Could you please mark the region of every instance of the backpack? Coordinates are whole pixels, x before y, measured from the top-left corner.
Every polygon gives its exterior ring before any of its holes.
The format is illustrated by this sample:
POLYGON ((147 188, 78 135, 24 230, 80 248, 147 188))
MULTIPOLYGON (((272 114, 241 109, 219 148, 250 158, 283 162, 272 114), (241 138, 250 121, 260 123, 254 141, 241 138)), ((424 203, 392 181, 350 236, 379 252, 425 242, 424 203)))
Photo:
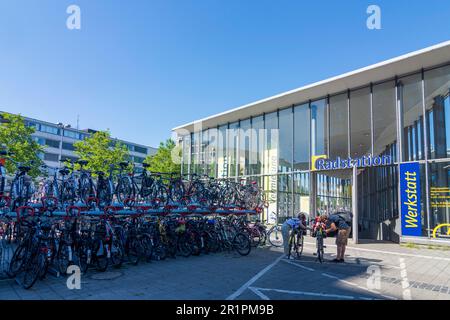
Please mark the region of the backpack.
POLYGON ((341 219, 345 221, 345 223, 349 225, 350 226, 352 226, 353 216, 352 212, 337 212, 332 214, 332 215, 336 215, 340 217, 341 219))

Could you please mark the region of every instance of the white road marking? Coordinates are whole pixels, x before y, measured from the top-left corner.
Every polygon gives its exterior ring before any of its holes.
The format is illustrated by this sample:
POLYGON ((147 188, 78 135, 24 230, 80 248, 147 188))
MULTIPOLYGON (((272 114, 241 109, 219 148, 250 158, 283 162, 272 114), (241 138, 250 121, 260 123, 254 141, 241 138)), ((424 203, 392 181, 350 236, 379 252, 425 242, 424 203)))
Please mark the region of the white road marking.
POLYGON ((271 264, 267 266, 243 285, 235 292, 225 299, 228 300, 233 300, 237 298, 239 296, 250 286, 256 281, 260 278, 278 263, 285 255, 283 254, 272 263, 271 264))
POLYGON ((292 262, 288 260, 281 260, 284 262, 298 267, 309 271, 315 271, 315 269, 309 268, 301 265, 297 263, 292 262))
MULTIPOLYGON (((350 286, 356 287, 363 290, 368 291, 374 294, 376 294, 388 299, 393 300, 397 300, 397 298, 390 296, 385 295, 375 290, 372 290, 349 281, 345 280, 342 279, 336 276, 326 273, 321 273, 321 275, 335 280, 343 283, 350 286)), ((310 268, 300 265, 300 264, 289 261, 283 260, 284 262, 312 272, 316 271, 315 270, 315 269, 310 268)))
POLYGON ((252 287, 248 287, 248 289, 249 289, 257 295, 263 300, 270 300, 270 298, 265 295, 260 291, 256 288, 252 287))
POLYGON ((329 278, 334 279, 338 281, 346 284, 352 286, 356 287, 363 290, 368 291, 374 294, 376 294, 388 299, 393 300, 397 300, 397 298, 391 296, 385 295, 375 290, 369 289, 363 286, 361 286, 355 283, 350 282, 346 280, 340 279, 339 277, 331 275, 327 273, 321 273, 321 275, 322 275, 329 278))
POLYGON ((411 293, 410 288, 409 290, 410 284, 407 275, 406 265, 405 260, 404 258, 399 258, 401 272, 400 272, 402 280, 403 298, 405 300, 411 300, 411 293))
MULTIPOLYGON (((421 255, 411 254, 407 253, 397 252, 385 251, 373 249, 362 248, 358 248, 350 246, 345 247, 348 249, 360 251, 372 252, 385 254, 389 254, 399 256, 406 256, 419 258, 446 261, 450 261, 450 258, 440 257, 421 255)), ((314 243, 308 242, 304 242, 304 244, 313 245, 317 245, 314 243)), ((332 247, 336 247, 336 245, 328 244, 327 245, 327 246, 332 247)))
MULTIPOLYGON (((363 299, 363 297, 358 297, 345 295, 333 294, 321 293, 302 291, 296 291, 279 289, 267 288, 262 288, 256 287, 258 288, 253 288, 259 291, 274 291, 280 293, 302 295, 320 297, 337 298, 350 300, 357 299, 363 299)), ((372 298, 368 298, 364 297, 364 299, 368 299, 373 300, 372 298)))

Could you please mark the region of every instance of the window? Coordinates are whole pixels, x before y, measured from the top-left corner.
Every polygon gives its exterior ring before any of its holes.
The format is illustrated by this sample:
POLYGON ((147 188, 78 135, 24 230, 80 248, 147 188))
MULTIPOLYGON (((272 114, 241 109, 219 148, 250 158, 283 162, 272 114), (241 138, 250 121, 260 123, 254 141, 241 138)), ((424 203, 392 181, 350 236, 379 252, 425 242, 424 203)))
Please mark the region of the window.
POLYGON ((53 140, 49 139, 45 139, 45 145, 46 145, 53 148, 58 148, 58 150, 60 146, 60 142, 58 141, 53 140))
POLYGON ((249 162, 250 158, 249 154, 250 150, 251 126, 250 119, 240 121, 239 136, 239 175, 249 175, 249 162))
POLYGON ((134 151, 138 153, 147 154, 147 148, 142 147, 138 146, 134 146, 134 151))
POLYGON ((429 166, 430 173, 429 177, 430 181, 430 223, 431 233, 436 227, 436 236, 439 238, 443 238, 450 239, 449 233, 450 227, 448 226, 437 228, 440 224, 450 224, 450 181, 450 162, 440 162, 438 163, 431 163, 429 166))
POLYGON ((62 148, 66 150, 74 151, 75 149, 74 145, 71 143, 63 142, 62 144, 62 148))
POLYGON ((134 156, 134 162, 137 163, 144 163, 142 162, 146 159, 145 158, 134 156))
POLYGON ((80 137, 79 133, 72 131, 64 129, 64 136, 67 137, 75 139, 80 139, 80 137))
POLYGON ((191 158, 190 156, 191 144, 190 135, 186 135, 184 136, 183 137, 183 146, 182 161, 183 161, 182 166, 183 170, 182 168, 184 174, 189 173, 189 167, 191 158))
POLYGON ((218 176, 219 178, 223 178, 228 176, 228 166, 227 147, 227 143, 228 125, 223 125, 219 127, 218 134, 217 160, 218 170, 218 176))
POLYGON ((240 123, 236 122, 229 125, 228 136, 227 138, 228 142, 227 148, 229 164, 229 176, 236 176, 237 172, 237 153, 239 145, 238 146, 239 124, 240 123))
POLYGON ((46 153, 44 155, 44 160, 49 161, 57 162, 59 158, 59 155, 58 154, 46 153))
POLYGON ((288 172, 292 171, 293 153, 293 108, 287 108, 279 111, 279 155, 278 172, 288 172))
POLYGON ((424 138, 422 125, 423 123, 423 113, 421 77, 420 74, 410 76, 399 79, 398 88, 398 95, 400 107, 402 114, 402 141, 403 161, 409 161, 424 160, 424 138))
POLYGON ((291 217, 294 215, 293 208, 294 208, 292 198, 292 174, 279 174, 277 179, 278 181, 277 192, 278 192, 277 196, 278 206, 277 210, 279 217, 291 217))
POLYGON ((200 148, 200 173, 203 174, 207 174, 208 165, 209 163, 209 159, 208 157, 209 155, 207 151, 209 147, 209 130, 205 130, 200 134, 202 141, 201 139, 200 148))
POLYGON ((29 121, 26 121, 26 124, 27 126, 35 128, 35 130, 40 131, 40 127, 38 123, 33 122, 29 121))
POLYGON ((305 104, 294 107, 294 170, 309 170, 310 154, 310 109, 308 104, 305 104))
POLYGON ((264 173, 269 174, 273 174, 277 173, 278 167, 279 156, 278 152, 279 144, 279 140, 278 119, 277 112, 273 112, 265 115, 266 151, 266 155, 264 161, 264 173))
POLYGON ((312 155, 328 155, 328 130, 327 132, 328 124, 327 107, 326 100, 322 99, 311 103, 310 107, 311 117, 311 151, 312 155))
POLYGON ((191 171, 193 173, 199 173, 199 144, 200 134, 199 132, 195 132, 191 134, 191 142, 192 140, 191 149, 191 154, 192 158, 191 171))
POLYGON ((390 81, 388 82, 373 86, 373 124, 374 156, 383 155, 391 155, 393 160, 396 161, 397 136, 395 96, 395 81, 390 81))
POLYGON ((309 194, 310 184, 309 178, 310 174, 308 173, 295 173, 293 176, 293 197, 294 213, 303 212, 308 214, 310 219, 315 216, 310 211, 310 198, 309 194))
POLYGON ((446 66, 425 72, 424 78, 425 82, 425 99, 427 114, 428 129, 427 134, 429 150, 429 158, 434 159, 450 157, 450 101, 449 97, 450 81, 450 66, 446 66))
POLYGON ((332 160, 338 157, 347 158, 348 156, 348 97, 347 93, 346 93, 330 97, 330 155, 329 155, 332 160))
POLYGON ((40 145, 45 145, 45 140, 44 138, 36 137, 32 137, 34 141, 38 143, 40 145))
POLYGON ((40 126, 40 131, 52 134, 59 135, 59 129, 56 127, 46 125, 42 124, 40 126))
POLYGON ((250 143, 251 141, 250 156, 250 174, 262 174, 263 157, 265 148, 265 143, 264 136, 265 138, 264 125, 264 120, 263 116, 260 116, 252 118, 252 125, 251 136, 250 143))
POLYGON ((210 128, 208 131, 208 145, 206 150, 207 156, 207 173, 210 177, 214 177, 216 176, 217 152, 218 132, 217 128, 210 128))
POLYGON ((350 140, 350 153, 352 158, 363 156, 372 153, 371 140, 371 123, 370 100, 370 88, 368 87, 354 91, 351 91, 350 96, 350 131, 351 135, 350 140))

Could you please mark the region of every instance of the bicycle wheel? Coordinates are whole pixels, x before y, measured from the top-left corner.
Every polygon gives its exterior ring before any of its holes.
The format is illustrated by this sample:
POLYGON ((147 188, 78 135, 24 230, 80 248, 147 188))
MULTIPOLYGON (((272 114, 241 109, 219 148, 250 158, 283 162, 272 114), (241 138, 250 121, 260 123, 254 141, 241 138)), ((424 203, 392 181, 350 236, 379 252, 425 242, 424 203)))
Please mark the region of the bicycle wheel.
POLYGON ((77 250, 77 264, 80 268, 81 271, 84 275, 87 271, 89 266, 90 254, 90 250, 87 246, 83 245, 77 250))
POLYGON ((300 258, 302 254, 304 245, 304 237, 303 233, 299 233, 299 234, 297 238, 297 248, 296 255, 297 253, 297 258, 300 258))
POLYGON ((46 258, 45 255, 38 252, 36 252, 27 262, 24 266, 21 273, 20 271, 16 277, 16 278, 21 285, 25 289, 30 289, 35 283, 41 274, 41 270, 45 268, 45 262, 46 258))
POLYGON ((183 237, 178 238, 177 245, 177 253, 182 256, 185 257, 189 257, 193 252, 193 247, 189 240, 187 236, 181 236, 183 237))
POLYGON ((143 250, 143 256, 147 262, 150 262, 153 255, 154 248, 153 247, 152 240, 151 236, 147 234, 143 234, 143 236, 141 240, 141 242, 143 250))
POLYGON ((97 197, 99 200, 99 205, 100 207, 104 207, 110 205, 112 201, 112 192, 111 192, 109 184, 104 182, 105 183, 100 184, 97 189, 97 197))
POLYGON ((260 233, 260 245, 263 246, 266 244, 267 240, 267 233, 265 228, 261 227, 258 228, 258 229, 260 233))
POLYGON ((117 196, 118 200, 122 203, 127 199, 131 198, 133 195, 133 189, 129 178, 127 177, 122 177, 119 182, 117 186, 117 196))
POLYGON ((296 237, 294 232, 292 232, 289 238, 289 245, 288 254, 288 258, 289 260, 291 256, 293 251, 296 251, 296 246, 297 248, 296 241, 296 237))
POLYGON ((241 256, 245 256, 249 254, 251 250, 251 242, 249 238, 246 234, 242 233, 237 233, 234 237, 232 242, 233 246, 233 247, 241 256))
POLYGON ((317 243, 317 256, 320 263, 324 262, 323 261, 323 253, 324 255, 323 246, 323 240, 322 236, 318 235, 316 239, 317 243))
POLYGON ((260 231, 256 228, 253 227, 247 230, 247 231, 249 234, 251 241, 252 248, 253 247, 257 247, 261 242, 261 236, 260 231))
POLYGON ((210 252, 214 253, 218 251, 219 251, 220 247, 219 239, 217 234, 214 232, 207 232, 205 233, 206 237, 205 246, 206 246, 206 250, 208 253, 210 252))
POLYGON ((70 251, 69 253, 70 248, 66 245, 61 245, 57 253, 55 262, 57 266, 58 270, 61 274, 66 274, 67 272, 67 268, 69 267, 70 263, 69 259, 70 255, 70 251))
POLYGON ((101 272, 102 272, 106 271, 109 263, 109 260, 107 256, 105 245, 100 241, 98 241, 95 248, 92 252, 95 256, 96 265, 96 269, 101 272))
POLYGON ((111 262, 113 266, 113 267, 117 268, 121 267, 123 261, 124 253, 123 246, 119 239, 115 238, 114 240, 113 238, 112 244, 110 248, 111 252, 111 262))
POLYGON ((87 176, 83 176, 80 178, 79 185, 79 197, 81 202, 86 203, 87 199, 91 196, 93 195, 93 189, 92 182, 87 176))
POLYGON ((138 239, 134 238, 130 239, 127 245, 127 257, 130 263, 134 265, 137 265, 139 261, 140 256, 142 256, 144 250, 142 247, 142 245, 138 239))
POLYGON ((19 245, 15 251, 9 265, 7 272, 8 277, 12 278, 15 277, 20 270, 23 264, 25 263, 27 255, 27 246, 23 244, 24 245, 19 245))
POLYGON ((281 226, 277 226, 279 225, 272 227, 267 234, 267 238, 268 238, 270 244, 275 247, 283 247, 283 239, 281 230, 281 226))

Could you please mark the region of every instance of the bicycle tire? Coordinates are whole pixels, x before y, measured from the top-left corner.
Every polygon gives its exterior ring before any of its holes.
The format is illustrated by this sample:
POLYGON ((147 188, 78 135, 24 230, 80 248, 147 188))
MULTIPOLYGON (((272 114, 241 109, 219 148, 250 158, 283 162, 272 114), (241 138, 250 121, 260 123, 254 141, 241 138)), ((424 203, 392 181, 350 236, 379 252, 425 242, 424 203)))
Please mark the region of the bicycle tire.
POLYGON ((275 247, 283 247, 283 239, 281 230, 281 226, 277 226, 279 225, 272 227, 267 234, 267 238, 270 244, 275 247))
POLYGON ((300 258, 302 254, 304 246, 304 237, 303 232, 299 237, 298 241, 297 242, 297 257, 300 258))
POLYGON ((117 238, 113 239, 110 249, 111 251, 111 263, 114 268, 120 268, 123 262, 124 252, 122 243, 117 238))
POLYGON ((317 256, 320 263, 324 262, 323 261, 323 240, 322 236, 318 235, 317 238, 317 256))
POLYGON ((139 240, 135 238, 132 238, 127 244, 127 249, 126 249, 128 261, 133 265, 137 265, 139 261, 141 256, 142 256, 143 248, 140 248, 142 244, 141 244, 139 240))
POLYGON ((19 245, 14 252, 10 262, 7 270, 6 273, 9 278, 14 278, 20 270, 22 266, 26 261, 27 251, 27 246, 23 244, 24 245, 19 245))
POLYGON ((22 272, 17 274, 16 278, 23 288, 27 290, 31 288, 36 282, 40 274, 42 269, 45 268, 45 261, 46 257, 42 254, 37 252, 32 255, 23 268, 22 272))
POLYGON ((232 244, 233 248, 242 256, 244 256, 248 255, 251 251, 251 241, 247 235, 241 232, 239 232, 234 236, 232 244))

